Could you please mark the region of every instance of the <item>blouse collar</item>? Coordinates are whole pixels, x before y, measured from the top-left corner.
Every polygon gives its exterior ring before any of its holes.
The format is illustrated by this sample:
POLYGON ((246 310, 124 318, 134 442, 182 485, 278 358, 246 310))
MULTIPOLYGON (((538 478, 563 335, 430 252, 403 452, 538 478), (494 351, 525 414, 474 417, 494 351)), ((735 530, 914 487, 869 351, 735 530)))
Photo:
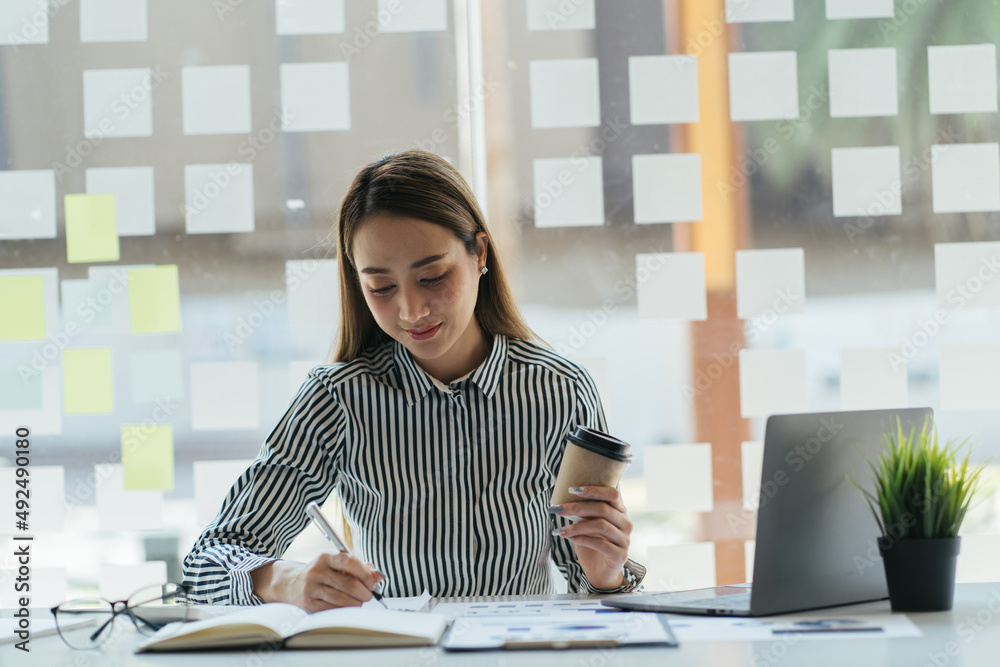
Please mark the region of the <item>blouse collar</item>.
MULTIPOLYGON (((491 350, 484 362, 466 376, 452 383, 453 385, 461 382, 470 381, 478 386, 487 398, 491 398, 499 384, 508 356, 509 342, 506 336, 497 333, 493 339, 491 350)), ((406 396, 409 407, 424 397, 434 385, 434 381, 416 362, 408 350, 398 341, 393 341, 393 357, 401 382, 401 388, 406 396)))

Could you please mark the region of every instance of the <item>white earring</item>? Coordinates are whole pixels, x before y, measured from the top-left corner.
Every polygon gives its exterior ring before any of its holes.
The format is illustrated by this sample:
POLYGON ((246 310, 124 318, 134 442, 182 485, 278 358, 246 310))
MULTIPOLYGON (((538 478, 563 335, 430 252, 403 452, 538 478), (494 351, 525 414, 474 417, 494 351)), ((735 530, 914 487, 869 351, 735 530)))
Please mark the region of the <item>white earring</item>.
POLYGON ((481 268, 481 274, 484 275, 488 272, 488 267, 485 266, 481 268))

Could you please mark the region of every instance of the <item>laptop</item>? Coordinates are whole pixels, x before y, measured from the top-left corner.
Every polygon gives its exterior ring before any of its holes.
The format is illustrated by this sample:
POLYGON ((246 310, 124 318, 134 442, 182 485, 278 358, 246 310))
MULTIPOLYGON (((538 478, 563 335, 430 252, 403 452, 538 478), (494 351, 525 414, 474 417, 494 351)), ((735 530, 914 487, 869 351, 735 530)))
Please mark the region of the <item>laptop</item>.
POLYGON ((898 416, 905 430, 922 427, 925 419, 934 419, 931 408, 774 415, 766 423, 752 583, 676 592, 630 594, 605 597, 601 604, 629 610, 707 615, 764 616, 886 599, 888 592, 876 540, 880 532, 868 506, 845 476, 854 474, 868 491, 874 490, 865 456, 874 462, 880 454, 883 431, 894 427, 898 416))

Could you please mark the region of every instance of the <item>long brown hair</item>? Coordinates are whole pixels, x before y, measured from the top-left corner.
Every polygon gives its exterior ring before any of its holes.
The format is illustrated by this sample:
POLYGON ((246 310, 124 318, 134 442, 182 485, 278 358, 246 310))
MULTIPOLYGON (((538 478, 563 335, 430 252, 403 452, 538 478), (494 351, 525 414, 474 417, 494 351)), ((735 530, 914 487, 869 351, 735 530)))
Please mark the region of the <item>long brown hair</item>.
POLYGON ((488 273, 480 281, 474 315, 483 333, 490 338, 499 333, 515 339, 530 340, 538 338, 526 324, 516 305, 483 215, 469 186, 459 172, 443 158, 426 151, 410 150, 385 156, 361 169, 355 178, 341 204, 337 225, 337 250, 340 278, 340 324, 333 359, 338 362, 352 361, 368 349, 392 339, 377 324, 364 298, 353 257, 352 246, 353 238, 368 216, 379 213, 408 216, 442 226, 452 231, 470 254, 476 254, 478 232, 486 233, 488 273))

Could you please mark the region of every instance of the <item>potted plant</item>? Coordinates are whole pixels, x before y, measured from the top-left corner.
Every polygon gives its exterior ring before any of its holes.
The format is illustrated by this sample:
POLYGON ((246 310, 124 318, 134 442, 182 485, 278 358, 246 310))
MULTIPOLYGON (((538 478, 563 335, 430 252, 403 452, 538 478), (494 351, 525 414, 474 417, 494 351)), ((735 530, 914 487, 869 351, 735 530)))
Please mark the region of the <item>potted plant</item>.
POLYGON ((939 611, 952 609, 957 558, 960 547, 959 529, 977 490, 984 464, 970 470, 967 452, 961 460, 958 455, 968 442, 939 444, 937 430, 926 419, 919 433, 913 426, 907 434, 897 417, 896 428, 887 430, 882 437, 882 451, 876 462, 869 460, 874 480, 874 493, 863 488, 857 479, 849 480, 867 501, 883 534, 877 541, 883 560, 892 611, 939 611))

